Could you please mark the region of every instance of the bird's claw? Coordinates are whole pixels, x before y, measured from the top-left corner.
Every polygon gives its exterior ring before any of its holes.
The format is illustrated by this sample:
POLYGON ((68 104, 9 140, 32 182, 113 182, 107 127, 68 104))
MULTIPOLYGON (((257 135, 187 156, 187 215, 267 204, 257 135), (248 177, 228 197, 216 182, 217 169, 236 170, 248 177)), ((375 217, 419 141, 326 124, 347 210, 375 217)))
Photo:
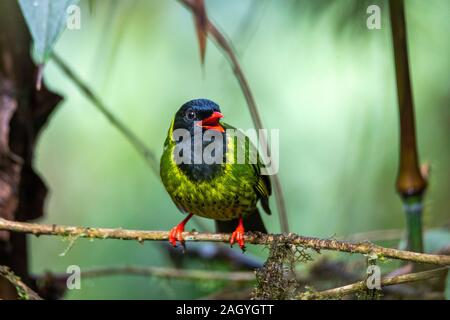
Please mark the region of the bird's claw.
POLYGON ((185 250, 185 242, 182 234, 184 230, 186 224, 193 215, 191 212, 182 222, 181 222, 176 226, 170 230, 169 235, 169 243, 174 247, 178 246, 176 244, 178 240, 183 247, 183 253, 185 250))
POLYGON ((242 250, 245 251, 244 230, 243 226, 239 225, 236 229, 232 234, 230 240, 230 244, 232 247, 234 243, 237 242, 242 250))
POLYGON ((184 231, 184 226, 183 224, 179 224, 170 230, 169 235, 169 240, 170 244, 174 247, 177 247, 177 240, 184 248, 185 242, 182 234, 184 231))

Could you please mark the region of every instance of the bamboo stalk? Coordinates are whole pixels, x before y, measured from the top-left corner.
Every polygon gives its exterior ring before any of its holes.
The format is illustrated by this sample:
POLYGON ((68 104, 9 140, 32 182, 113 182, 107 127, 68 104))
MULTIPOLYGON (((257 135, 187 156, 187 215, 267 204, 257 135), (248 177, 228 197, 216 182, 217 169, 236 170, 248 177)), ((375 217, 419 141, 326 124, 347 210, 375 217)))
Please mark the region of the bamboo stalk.
POLYGON ((30 288, 17 276, 6 266, 0 266, 0 276, 2 276, 7 280, 16 288, 19 298, 25 300, 43 300, 35 291, 30 288))
POLYGON ((392 37, 394 53, 400 123, 400 158, 396 186, 403 202, 407 221, 407 249, 418 252, 423 252, 422 218, 423 204, 423 196, 427 186, 427 182, 422 175, 419 166, 415 127, 413 96, 410 77, 408 55, 405 15, 404 4, 403 0, 389 0, 392 37))

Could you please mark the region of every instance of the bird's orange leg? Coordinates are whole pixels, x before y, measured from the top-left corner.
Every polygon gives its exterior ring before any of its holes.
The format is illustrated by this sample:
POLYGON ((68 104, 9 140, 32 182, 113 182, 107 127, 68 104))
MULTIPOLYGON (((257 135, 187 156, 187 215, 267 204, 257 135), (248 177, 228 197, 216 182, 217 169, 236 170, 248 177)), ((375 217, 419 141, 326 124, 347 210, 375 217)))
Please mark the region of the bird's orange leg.
POLYGON ((184 239, 182 235, 183 232, 186 224, 190 219, 193 215, 194 214, 189 214, 185 219, 176 226, 170 230, 169 235, 169 242, 173 245, 171 246, 176 247, 176 245, 177 239, 184 247, 184 239))
POLYGON ((230 239, 230 243, 231 247, 235 242, 237 242, 242 250, 246 249, 245 248, 244 234, 245 230, 244 229, 243 220, 242 216, 240 216, 238 225, 236 229, 232 234, 230 239))

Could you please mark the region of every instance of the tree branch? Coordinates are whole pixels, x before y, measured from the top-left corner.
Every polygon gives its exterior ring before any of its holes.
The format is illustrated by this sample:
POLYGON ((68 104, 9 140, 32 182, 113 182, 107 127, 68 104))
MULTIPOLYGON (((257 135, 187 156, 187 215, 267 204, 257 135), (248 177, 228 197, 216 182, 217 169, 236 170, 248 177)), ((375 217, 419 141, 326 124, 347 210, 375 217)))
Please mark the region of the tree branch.
POLYGON ((6 279, 16 288, 19 298, 26 300, 43 300, 35 291, 30 288, 17 276, 6 266, 0 266, 0 276, 2 276, 6 279))
POLYGON ((404 0, 389 0, 389 7, 396 77, 399 115, 400 117, 400 157, 396 185, 398 193, 400 194, 406 216, 407 228, 407 242, 406 246, 410 251, 423 252, 423 200, 427 186, 427 181, 422 175, 419 164, 419 158, 416 137, 415 121, 413 95, 409 67, 406 24, 404 4, 404 0))
MULTIPOLYGON (((246 233, 245 237, 245 241, 249 244, 267 245, 276 242, 289 244, 313 249, 318 251, 323 250, 331 250, 351 253, 370 254, 375 254, 382 258, 389 258, 422 263, 426 263, 446 266, 450 264, 450 256, 417 253, 378 246, 368 242, 363 242, 355 243, 335 240, 301 236, 292 233, 287 235, 279 234, 246 233)), ((168 231, 149 231, 103 228, 96 228, 40 224, 11 221, 0 218, 0 230, 4 230, 39 235, 50 235, 68 237, 98 239, 110 239, 133 240, 140 242, 147 241, 164 241, 168 240, 168 231)), ((183 235, 186 241, 223 242, 229 242, 231 234, 188 232, 184 232, 183 235)))
MULTIPOLYGON (((298 296, 298 299, 304 300, 317 299, 327 299, 340 298, 347 295, 359 292, 366 289, 366 281, 360 281, 355 283, 336 288, 314 293, 303 293, 298 296)), ((436 278, 443 276, 448 272, 448 267, 442 268, 426 271, 385 278, 381 280, 381 287, 425 280, 436 278)))
MULTIPOLYGON (((146 276, 184 280, 203 281, 252 282, 256 281, 254 272, 246 271, 225 272, 221 271, 191 270, 162 267, 122 266, 116 267, 104 267, 82 271, 81 274, 81 278, 89 278, 109 276, 120 275, 127 275, 146 276)), ((51 272, 44 275, 43 277, 56 280, 66 280, 70 274, 64 273, 51 273, 51 272)))

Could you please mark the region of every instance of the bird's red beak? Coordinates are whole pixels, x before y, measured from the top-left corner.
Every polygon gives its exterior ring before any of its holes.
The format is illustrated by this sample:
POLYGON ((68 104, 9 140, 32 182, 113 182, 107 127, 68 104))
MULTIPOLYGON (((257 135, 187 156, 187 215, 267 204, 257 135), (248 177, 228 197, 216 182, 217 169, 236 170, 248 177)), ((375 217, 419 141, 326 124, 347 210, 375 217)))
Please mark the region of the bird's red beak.
POLYGON ((224 117, 223 114, 217 111, 214 111, 212 115, 209 117, 199 122, 198 125, 208 130, 215 130, 221 132, 225 132, 224 128, 220 125, 219 120, 220 119, 224 117))

